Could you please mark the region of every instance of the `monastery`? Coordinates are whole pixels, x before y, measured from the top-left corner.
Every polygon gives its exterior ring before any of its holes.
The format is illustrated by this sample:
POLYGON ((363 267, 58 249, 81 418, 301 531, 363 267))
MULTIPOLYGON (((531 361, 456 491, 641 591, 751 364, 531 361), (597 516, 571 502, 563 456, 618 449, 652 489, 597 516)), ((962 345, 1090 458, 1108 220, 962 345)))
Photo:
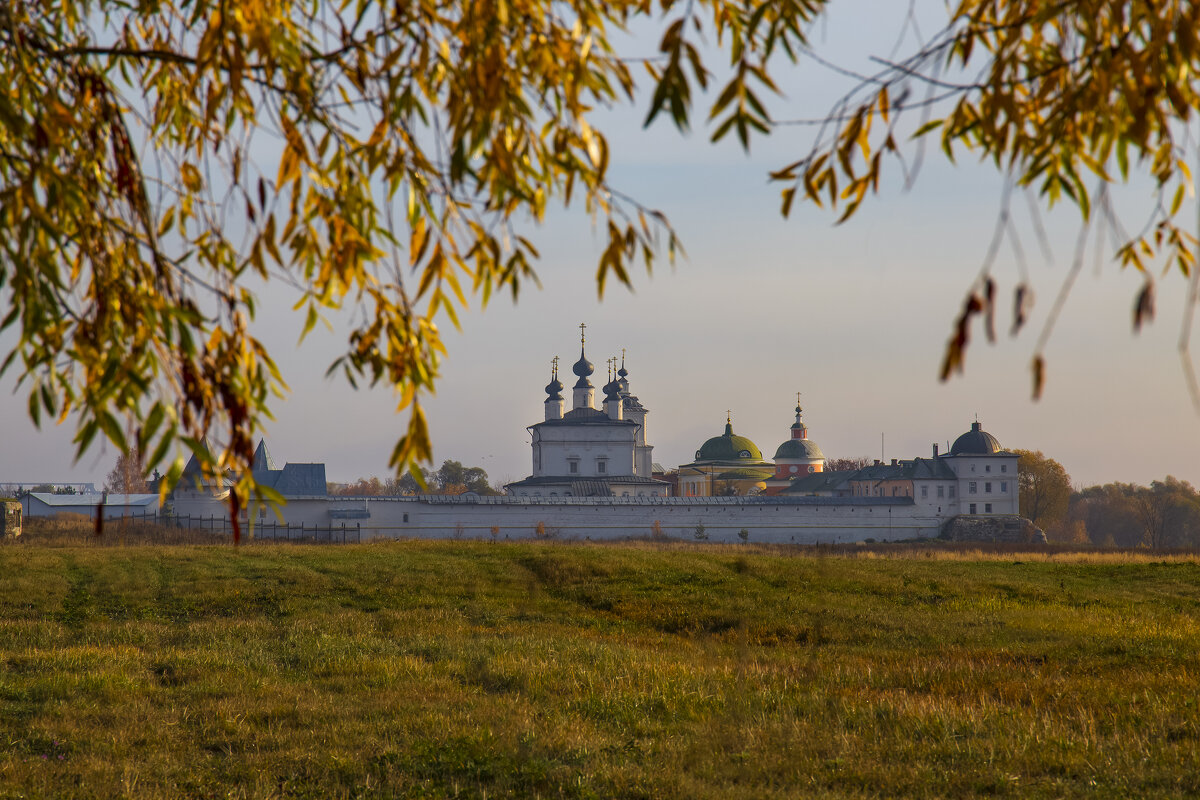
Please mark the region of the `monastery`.
MULTIPOLYGON (((555 358, 541 421, 530 425, 532 470, 527 478, 507 485, 503 497, 422 495, 395 497, 333 497, 323 491, 323 465, 286 465, 279 470, 261 444, 255 470, 288 500, 280 511, 286 523, 317 528, 350 524, 361 539, 431 537, 608 539, 655 536, 722 541, 819 543, 898 540, 938 536, 954 521, 991 524, 992 528, 1019 526, 1017 457, 975 422, 942 454, 934 444, 929 458, 898 459, 844 472, 825 471, 826 457, 809 435, 798 403, 789 435, 768 462, 753 441, 736 434, 728 416, 724 432, 700 444, 693 461, 669 472, 654 464, 648 430, 649 409, 631 391, 628 371, 611 360, 599 407, 581 326, 580 356, 571 369, 575 378, 568 410, 555 358)), ((228 514, 227 495, 218 488, 182 484, 171 499, 172 513, 219 518, 228 514)), ((266 524, 276 519, 274 512, 253 503, 243 514, 243 524, 266 524)))

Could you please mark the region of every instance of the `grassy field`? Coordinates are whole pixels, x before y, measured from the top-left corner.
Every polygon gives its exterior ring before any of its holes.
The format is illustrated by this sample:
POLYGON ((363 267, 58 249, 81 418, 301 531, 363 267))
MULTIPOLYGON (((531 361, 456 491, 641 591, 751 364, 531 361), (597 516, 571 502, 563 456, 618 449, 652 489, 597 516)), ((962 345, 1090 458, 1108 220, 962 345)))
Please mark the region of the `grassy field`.
POLYGON ((567 797, 572 798, 954 796, 1051 797, 1194 797, 1200 793, 1200 562, 1189 557, 956 555, 910 549, 900 557, 857 558, 748 547, 409 542, 352 546, 0 547, 0 797, 567 797))

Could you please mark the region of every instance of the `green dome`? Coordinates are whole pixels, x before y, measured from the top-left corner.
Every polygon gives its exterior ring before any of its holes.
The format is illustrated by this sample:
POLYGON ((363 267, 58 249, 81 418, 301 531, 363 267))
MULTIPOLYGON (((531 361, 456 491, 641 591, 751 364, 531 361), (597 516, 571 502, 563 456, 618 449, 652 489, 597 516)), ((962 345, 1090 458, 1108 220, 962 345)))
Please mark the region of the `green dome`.
POLYGON ((696 461, 721 461, 725 462, 738 461, 762 461, 762 454, 759 448, 748 438, 733 434, 731 423, 727 423, 724 435, 708 439, 696 453, 696 461))

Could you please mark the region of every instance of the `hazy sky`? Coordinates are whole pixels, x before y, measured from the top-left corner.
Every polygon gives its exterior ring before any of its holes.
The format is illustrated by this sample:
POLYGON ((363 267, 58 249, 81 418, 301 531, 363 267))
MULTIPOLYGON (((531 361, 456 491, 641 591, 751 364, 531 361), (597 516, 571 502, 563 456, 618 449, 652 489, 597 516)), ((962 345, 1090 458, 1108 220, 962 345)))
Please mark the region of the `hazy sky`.
MULTIPOLYGON (((605 359, 626 347, 632 390, 649 410, 648 435, 656 461, 670 467, 689 461, 704 439, 720 434, 729 408, 735 431, 756 441, 768 459, 788 436, 798 390, 811 436, 828 456, 906 458, 929 455, 934 441, 944 447, 978 419, 1005 447, 1039 449, 1062 462, 1076 484, 1152 480, 1169 474, 1200 484, 1200 418, 1191 404, 1176 350, 1187 282, 1177 274, 1159 277, 1159 319, 1136 337, 1130 330, 1132 302, 1143 277, 1090 254, 1047 348, 1048 378, 1044 399, 1031 401, 1029 364, 1035 342, 1074 255, 1079 216, 1070 206, 1044 216, 1055 259, 1050 264, 1040 255, 1023 198, 1012 204, 1037 297, 1032 320, 1020 337, 1007 337, 1011 292, 1019 277, 1012 249, 1003 249, 993 271, 1002 296, 998 344, 987 345, 977 327, 964 376, 940 384, 937 369, 960 304, 981 265, 995 226, 1003 182, 994 171, 963 160, 954 167, 932 152, 912 192, 892 180, 842 227, 829 211, 798 203, 788 221, 779 216, 777 188, 767 184, 766 173, 807 153, 811 127, 783 127, 747 155, 731 144, 712 146, 703 127, 683 137, 665 123, 643 132, 644 96, 636 111, 608 116, 614 185, 669 215, 682 237, 689 258, 636 277, 634 293, 613 285, 600 303, 593 279, 601 242, 582 212, 555 213, 536 233, 543 290, 526 287, 517 305, 500 297, 482 314, 474 301, 460 332, 444 331, 449 350, 436 397, 426 400, 437 462, 448 457, 485 468, 493 478, 516 480, 530 474, 529 425, 541 420, 551 357, 560 356, 567 370, 578 355, 578 323, 588 323, 588 354, 602 386, 605 359)), ((406 422, 388 389, 354 391, 323 374, 342 342, 317 334, 297 348, 301 317, 287 314, 292 297, 267 297, 259 333, 280 363, 293 393, 276 407, 267 442, 277 461, 325 461, 330 481, 386 474, 388 454, 406 422)), ((73 421, 37 433, 27 418, 25 394, 13 394, 11 377, 0 394, 5 433, 0 444, 0 481, 102 481, 116 455, 98 450, 73 465, 73 421)), ((877 3, 839 1, 815 35, 820 52, 848 66, 863 67, 867 53, 890 54, 899 22, 881 18, 877 3)), ((784 75, 785 97, 771 106, 779 119, 815 117, 826 110, 842 84, 810 60, 784 75)), ((1148 185, 1121 189, 1117 204, 1130 230, 1139 230, 1154 201, 1148 185)))

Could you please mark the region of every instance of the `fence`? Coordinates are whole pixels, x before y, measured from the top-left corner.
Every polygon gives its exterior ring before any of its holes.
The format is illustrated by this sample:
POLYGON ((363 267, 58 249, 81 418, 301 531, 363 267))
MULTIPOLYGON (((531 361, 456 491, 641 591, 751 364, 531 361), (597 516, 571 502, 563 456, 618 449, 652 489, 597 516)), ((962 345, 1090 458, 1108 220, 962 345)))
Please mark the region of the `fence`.
MULTIPOLYGON (((302 523, 297 524, 260 520, 252 524, 244 519, 240 521, 241 536, 261 541, 288 541, 310 543, 362 543, 361 523, 322 526, 302 523)), ((151 510, 108 519, 105 524, 112 524, 121 520, 139 522, 188 530, 196 530, 233 535, 233 526, 231 520, 224 516, 177 515, 151 510)))

